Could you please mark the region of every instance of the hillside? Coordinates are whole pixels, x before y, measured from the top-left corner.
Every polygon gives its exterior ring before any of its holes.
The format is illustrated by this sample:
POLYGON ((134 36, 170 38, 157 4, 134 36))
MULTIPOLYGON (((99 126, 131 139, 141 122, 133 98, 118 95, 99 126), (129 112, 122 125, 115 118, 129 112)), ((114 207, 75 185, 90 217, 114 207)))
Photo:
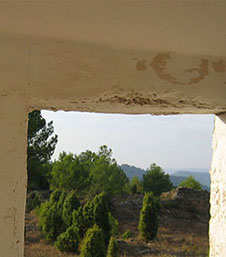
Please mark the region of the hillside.
MULTIPOLYGON (((175 187, 177 187, 182 181, 186 180, 188 176, 187 177, 183 176, 180 176, 170 175, 170 180, 175 187)), ((201 182, 200 184, 203 190, 211 191, 210 190, 210 188, 205 185, 204 186, 201 182)), ((196 180, 198 181, 197 178, 196 180)))
POLYGON ((185 177, 192 176, 203 185, 208 187, 209 189, 210 187, 210 174, 206 172, 201 172, 185 171, 178 171, 172 174, 174 176, 185 177))
MULTIPOLYGON (((183 189, 179 188, 168 193, 164 193, 161 198, 159 217, 159 230, 157 238, 154 241, 147 243, 141 241, 138 235, 138 227, 140 208, 141 210, 143 195, 125 195, 116 197, 112 199, 112 213, 119 221, 119 227, 120 233, 117 238, 120 249, 119 257, 139 257, 143 256, 150 257, 207 257, 208 245, 208 232, 209 210, 209 193, 205 191, 197 191, 189 189, 183 189), (131 238, 126 240, 122 238, 122 234, 129 229, 132 234, 131 238)), ((25 257, 79 257, 75 254, 71 254, 61 253, 56 250, 52 243, 43 238, 37 226, 37 219, 34 212, 26 213, 25 240, 25 257)))
MULTIPOLYGON (((175 187, 177 187, 182 181, 186 180, 187 177, 192 176, 198 181, 199 181, 203 189, 209 191, 210 185, 210 177, 209 173, 204 172, 184 171, 179 171, 170 175, 170 180, 175 187)), ((134 167, 136 166, 131 166, 127 164, 124 164, 120 166, 123 170, 128 178, 131 180, 133 176, 137 176, 141 181, 143 177, 144 176, 142 175, 146 173, 146 170, 140 168, 134 167)))
POLYGON ((146 172, 146 170, 133 166, 127 164, 123 164, 119 166, 125 173, 126 175, 129 179, 130 180, 135 176, 136 176, 140 179, 138 180, 142 180, 143 176, 146 172))

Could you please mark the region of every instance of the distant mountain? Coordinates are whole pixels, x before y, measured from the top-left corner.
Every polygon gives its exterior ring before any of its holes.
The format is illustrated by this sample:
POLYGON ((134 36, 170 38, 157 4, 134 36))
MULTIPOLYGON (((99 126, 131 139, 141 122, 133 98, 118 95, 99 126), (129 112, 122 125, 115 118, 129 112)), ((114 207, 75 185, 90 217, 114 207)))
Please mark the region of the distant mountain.
POLYGON ((146 170, 140 168, 134 167, 136 166, 131 166, 127 164, 123 164, 118 166, 124 171, 126 175, 129 179, 130 180, 135 176, 137 176, 139 179, 140 180, 144 179, 143 178, 143 174, 147 173, 146 172, 146 170))
MULTIPOLYGON (((183 171, 178 171, 169 176, 170 178, 170 180, 174 186, 178 186, 182 181, 186 180, 187 177, 192 176, 198 181, 199 181, 203 189, 209 191, 210 185, 210 177, 209 173, 205 172, 184 171, 183 171)), ((131 181, 132 177, 137 176, 141 181, 143 178, 143 176, 146 172, 146 170, 132 166, 127 164, 124 164, 120 165, 120 167, 125 173, 126 175, 131 181)))
MULTIPOLYGON (((177 187, 181 182, 187 179, 187 177, 183 176, 178 176, 170 175, 170 180, 173 185, 173 186, 177 187)), ((204 185, 199 181, 199 183, 200 183, 203 190, 205 190, 209 191, 210 189, 208 186, 204 185)), ((198 181, 197 178, 196 180, 198 181)))
POLYGON ((192 176, 203 185, 208 187, 209 189, 210 187, 210 174, 206 172, 201 172, 185 171, 179 171, 177 172, 172 174, 172 176, 183 177, 187 177, 192 176))

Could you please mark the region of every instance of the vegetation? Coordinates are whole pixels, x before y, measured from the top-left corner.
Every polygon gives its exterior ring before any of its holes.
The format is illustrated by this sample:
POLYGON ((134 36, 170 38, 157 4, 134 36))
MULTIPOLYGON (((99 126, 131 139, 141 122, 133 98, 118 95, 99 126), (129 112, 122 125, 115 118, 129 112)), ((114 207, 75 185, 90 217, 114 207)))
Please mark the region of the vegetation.
POLYGON ((72 215, 73 211, 78 209, 80 207, 80 203, 79 199, 78 199, 75 191, 71 191, 67 196, 65 199, 63 206, 62 215, 62 219, 66 227, 70 227, 72 224, 72 215))
POLYGON ((55 245, 57 249, 63 252, 77 252, 80 240, 78 231, 77 227, 72 225, 64 232, 60 234, 57 238, 57 240, 54 245, 55 245))
POLYGON ((27 159, 28 181, 28 190, 47 189, 49 188, 49 181, 50 177, 51 165, 49 161, 51 157, 54 152, 57 142, 57 135, 53 136, 54 130, 52 121, 47 124, 45 120, 42 116, 40 111, 35 110, 29 114, 28 129, 27 152, 27 159))
POLYGON ((200 183, 193 178, 195 177, 189 176, 186 180, 182 181, 179 185, 179 187, 192 188, 190 189, 201 190, 202 188, 202 187, 200 183))
POLYGON ((46 238, 55 241, 58 236, 63 232, 65 228, 64 225, 62 218, 62 214, 63 206, 66 195, 65 191, 60 192, 60 190, 55 190, 51 195, 49 200, 42 204, 37 212, 39 216, 39 226, 43 233, 46 238))
POLYGON ((118 244, 115 238, 113 237, 111 237, 109 243, 107 253, 107 257, 117 257, 118 255, 118 244))
POLYGON ((169 175, 165 173, 161 167, 156 165, 157 164, 152 164, 147 172, 143 176, 143 186, 144 192, 153 192, 155 196, 160 196, 163 192, 167 192, 173 189, 173 186, 171 182, 170 183, 169 175))
POLYGON ((94 195, 103 192, 109 193, 112 195, 123 194, 126 190, 126 186, 128 182, 128 179, 122 170, 118 166, 116 162, 112 157, 112 150, 107 148, 107 146, 101 146, 99 152, 95 153, 90 151, 83 152, 78 156, 71 154, 67 154, 64 152, 60 154, 59 160, 53 163, 52 175, 51 188, 54 189, 58 188, 68 190, 73 190, 80 196, 89 194, 90 195, 94 195))
POLYGON ((119 221, 113 216, 112 216, 111 212, 108 212, 109 218, 109 222, 110 226, 111 236, 117 236, 119 233, 119 221))
POLYGON ((132 232, 128 229, 129 230, 126 230, 122 236, 123 239, 128 239, 132 237, 133 236, 132 232))
POLYGON ((26 209, 28 212, 36 208, 37 207, 39 207, 41 203, 40 198, 38 192, 34 192, 36 191, 32 192, 28 195, 27 199, 26 208, 26 209))
MULTIPOLYGON (((57 141, 57 136, 52 134, 54 133, 52 122, 48 123, 42 118, 40 111, 33 111, 29 116, 28 139, 28 184, 29 190, 36 190, 51 189, 52 192, 48 201, 41 204, 39 193, 34 191, 30 193, 27 202, 27 211, 35 209, 39 219, 39 227, 45 237, 54 242, 55 247, 62 252, 81 253, 81 257, 106 257, 112 257, 117 256, 118 246, 115 236, 119 235, 119 222, 111 213, 110 199, 113 197, 128 194, 133 195, 145 193, 143 200, 143 205, 140 215, 138 230, 142 239, 148 241, 152 240, 156 237, 158 229, 158 221, 157 217, 159 206, 159 202, 156 196, 160 196, 162 192, 170 191, 173 187, 168 175, 157 164, 152 164, 144 175, 142 180, 134 175, 130 181, 112 156, 112 150, 105 146, 101 146, 98 152, 87 151, 83 152, 78 155, 62 152, 57 160, 51 163, 50 159, 54 151, 57 141)), ((191 177, 179 185, 181 186, 197 189, 201 188, 200 184, 191 177)), ((126 230, 124 234, 120 236, 124 239, 132 238, 133 234, 130 230, 126 230)))
POLYGON ((105 257, 106 255, 106 248, 104 240, 104 235, 102 229, 100 228, 95 224, 92 228, 88 229, 83 242, 81 250, 81 257, 105 257))
POLYGON ((153 193, 145 193, 145 195, 143 199, 143 205, 140 214, 139 226, 138 227, 141 238, 147 241, 153 240, 156 237, 158 229, 158 217, 157 217, 159 206, 159 202, 157 198, 155 197, 154 197, 153 193))
POLYGON ((130 193, 134 195, 135 194, 139 194, 143 193, 143 187, 142 183, 137 176, 133 176, 130 182, 130 193))

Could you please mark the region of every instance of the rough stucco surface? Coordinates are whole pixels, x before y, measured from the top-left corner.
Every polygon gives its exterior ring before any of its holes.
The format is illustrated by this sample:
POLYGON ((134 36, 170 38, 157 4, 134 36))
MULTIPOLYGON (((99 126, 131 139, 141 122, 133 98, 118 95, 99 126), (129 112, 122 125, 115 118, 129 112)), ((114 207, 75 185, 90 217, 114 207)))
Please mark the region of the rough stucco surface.
POLYGON ((226 114, 222 114, 215 118, 215 126, 213 138, 213 155, 211 169, 211 210, 210 233, 210 257, 222 257, 226 256, 226 174, 226 114))
POLYGON ((39 108, 124 113, 141 113, 164 114, 189 113, 218 113, 226 111, 226 39, 225 34, 226 20, 225 15, 226 1, 195 1, 191 0, 181 1, 152 1, 121 0, 107 1, 103 0, 45 1, 18 1, 12 0, 0 2, 0 76, 4 83, 1 87, 1 91, 8 93, 12 90, 22 94, 26 91, 29 108, 39 108))
MULTIPOLYGON (((28 111, 35 109, 71 110, 96 112, 169 114, 190 113, 213 113, 217 114, 226 112, 226 38, 225 34, 226 22, 226 1, 202 0, 167 1, 163 0, 149 0, 145 1, 135 0, 50 0, 46 1, 32 0, 28 1, 12 0, 0 1, 0 116, 1 126, 0 131, 1 155, 0 170, 1 174, 0 225, 0 255, 6 257, 23 257, 23 241, 24 207, 26 176, 26 124, 28 111)), ((224 257, 223 252, 224 241, 226 229, 223 225, 224 213, 223 187, 225 167, 224 149, 220 140, 221 135, 225 138, 223 121, 218 118, 216 122, 215 139, 217 144, 214 150, 212 177, 215 181, 212 186, 212 222, 210 226, 212 257, 224 257)))
POLYGON ((0 187, 1 192, 0 203, 1 208, 0 215, 0 256, 9 257, 19 257, 23 256, 24 234, 24 212, 27 176, 26 175, 26 133, 27 111, 25 104, 24 97, 18 96, 5 96, 0 96, 0 143, 1 147, 0 156, 0 174, 1 172, 0 187))

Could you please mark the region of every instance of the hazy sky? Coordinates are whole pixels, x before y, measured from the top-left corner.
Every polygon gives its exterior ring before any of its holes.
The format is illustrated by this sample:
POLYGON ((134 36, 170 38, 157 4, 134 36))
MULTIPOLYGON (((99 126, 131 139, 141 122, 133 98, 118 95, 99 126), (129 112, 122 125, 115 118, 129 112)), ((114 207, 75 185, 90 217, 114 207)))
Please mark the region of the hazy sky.
POLYGON ((119 164, 127 163, 142 168, 148 168, 153 162, 159 165, 166 171, 174 170, 209 169, 211 161, 212 150, 211 144, 214 120, 214 115, 188 115, 166 116, 136 115, 125 115, 67 112, 60 111, 58 112, 42 111, 43 117, 48 121, 53 120, 54 124, 55 132, 58 136, 58 142, 53 159, 57 158, 59 153, 63 151, 70 152, 77 154, 88 149, 94 151, 98 151, 99 146, 106 144, 113 150, 113 156, 119 164))

